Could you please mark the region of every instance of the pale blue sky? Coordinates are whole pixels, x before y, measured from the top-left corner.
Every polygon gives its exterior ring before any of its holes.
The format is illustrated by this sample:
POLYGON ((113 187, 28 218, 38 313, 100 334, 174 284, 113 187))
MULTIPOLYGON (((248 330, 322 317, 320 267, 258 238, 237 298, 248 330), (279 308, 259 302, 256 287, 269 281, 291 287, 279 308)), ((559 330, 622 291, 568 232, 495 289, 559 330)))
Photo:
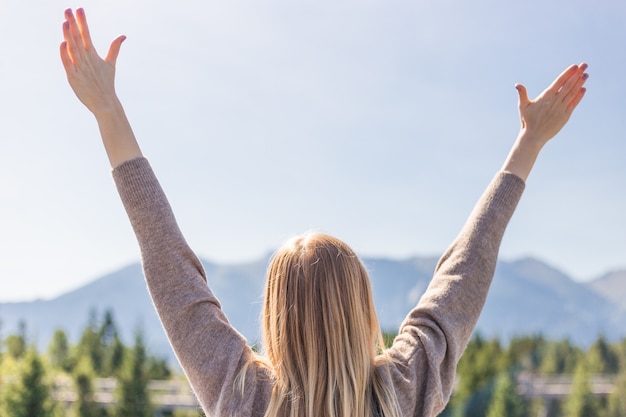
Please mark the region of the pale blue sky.
POLYGON ((103 55, 116 34, 127 34, 118 62, 118 91, 144 151, 160 177, 190 244, 202 256, 218 262, 251 261, 266 254, 292 235, 312 228, 339 236, 365 256, 439 255, 453 239, 478 196, 502 162, 519 129, 515 83, 524 83, 534 97, 567 66, 584 60, 590 63, 588 93, 566 128, 544 149, 502 246, 502 259, 534 255, 581 281, 594 278, 612 269, 626 268, 626 50, 626 3, 619 1, 501 1, 307 0, 292 2, 277 0, 184 0, 173 3, 159 0, 85 0, 78 5, 52 0, 33 2, 2 0, 0 12, 0 301, 52 297, 139 259, 137 246, 114 188, 93 117, 82 107, 68 86, 58 56, 64 8, 85 6, 96 46, 103 55))

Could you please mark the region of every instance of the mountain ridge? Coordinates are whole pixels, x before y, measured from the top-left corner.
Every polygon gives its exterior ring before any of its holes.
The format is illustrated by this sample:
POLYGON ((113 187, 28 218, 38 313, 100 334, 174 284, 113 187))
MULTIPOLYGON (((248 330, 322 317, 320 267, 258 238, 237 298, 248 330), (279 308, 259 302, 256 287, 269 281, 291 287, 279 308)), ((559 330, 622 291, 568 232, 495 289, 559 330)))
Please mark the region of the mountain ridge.
MULTIPOLYGON (((506 338, 527 334, 542 334, 549 338, 567 338, 580 345, 588 345, 601 335, 613 341, 626 336, 626 279, 626 270, 611 271, 592 281, 583 283, 575 281, 559 270, 536 258, 528 257, 514 260, 498 262, 490 292, 476 329, 484 336, 506 338)), ((55 329, 63 329, 75 344, 94 311, 102 315, 105 310, 112 310, 122 338, 130 342, 134 333, 140 328, 151 351, 158 355, 169 357, 173 355, 147 292, 140 264, 136 262, 93 280, 82 286, 51 299, 22 302, 0 303, 3 336, 16 331, 20 320, 27 324, 27 337, 42 349, 46 349, 55 329)), ((363 261, 370 275, 376 307, 383 330, 395 331, 426 289, 434 271, 438 258, 413 256, 405 259, 393 259, 382 257, 364 257, 363 261)), ((208 278, 208 284, 220 300, 225 313, 233 325, 253 344, 260 340, 260 315, 268 256, 251 262, 224 265, 202 259, 208 278)))

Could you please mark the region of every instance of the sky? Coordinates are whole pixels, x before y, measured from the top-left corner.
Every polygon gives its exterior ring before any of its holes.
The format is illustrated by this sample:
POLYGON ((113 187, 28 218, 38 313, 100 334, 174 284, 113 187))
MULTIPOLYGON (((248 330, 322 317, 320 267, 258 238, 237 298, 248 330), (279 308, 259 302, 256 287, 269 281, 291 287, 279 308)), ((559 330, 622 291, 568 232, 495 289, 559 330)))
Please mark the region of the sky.
POLYGON ((119 34, 128 35, 118 59, 116 87, 142 148, 159 177, 190 245, 202 258, 221 263, 251 262, 269 254, 291 236, 312 229, 339 236, 363 256, 439 256, 455 237, 479 195, 501 166, 519 130, 515 83, 523 83, 534 98, 569 64, 589 62, 588 93, 563 130, 543 149, 499 252, 504 261, 533 255, 581 282, 596 278, 608 272, 626 268, 626 40, 626 3, 622 1, 530 0, 522 2, 442 0, 299 0, 177 0, 84 0, 80 5, 52 0, 0 0, 0 302, 52 298, 140 259, 138 248, 114 186, 95 120, 76 98, 67 83, 58 52, 64 8, 85 7, 96 49, 104 56, 111 40, 119 34))

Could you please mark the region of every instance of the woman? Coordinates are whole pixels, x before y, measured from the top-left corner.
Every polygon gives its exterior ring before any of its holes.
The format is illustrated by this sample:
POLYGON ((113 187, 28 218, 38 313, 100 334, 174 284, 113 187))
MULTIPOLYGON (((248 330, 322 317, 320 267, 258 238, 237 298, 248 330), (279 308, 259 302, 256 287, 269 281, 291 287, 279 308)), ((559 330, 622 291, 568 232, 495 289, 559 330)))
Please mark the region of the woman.
POLYGON ((524 86, 518 85, 521 131, 502 167, 482 196, 457 238, 440 260, 428 290, 406 318, 391 348, 381 351, 382 342, 367 274, 358 258, 346 244, 327 235, 309 234, 292 239, 275 254, 268 271, 263 320, 265 356, 257 356, 246 344, 246 340, 229 325, 218 301, 207 286, 202 266, 181 235, 164 194, 137 143, 114 89, 115 64, 124 36, 114 39, 104 61, 94 51, 83 9, 77 9, 75 17, 71 10, 66 11, 60 55, 72 89, 96 118, 118 190, 135 231, 141 249, 144 272, 152 298, 172 346, 205 412, 212 416, 342 416, 433 416, 442 411, 451 394, 456 366, 477 321, 492 278, 502 236, 521 195, 527 177, 543 145, 562 128, 584 95, 587 64, 569 66, 536 100, 529 100, 524 86))

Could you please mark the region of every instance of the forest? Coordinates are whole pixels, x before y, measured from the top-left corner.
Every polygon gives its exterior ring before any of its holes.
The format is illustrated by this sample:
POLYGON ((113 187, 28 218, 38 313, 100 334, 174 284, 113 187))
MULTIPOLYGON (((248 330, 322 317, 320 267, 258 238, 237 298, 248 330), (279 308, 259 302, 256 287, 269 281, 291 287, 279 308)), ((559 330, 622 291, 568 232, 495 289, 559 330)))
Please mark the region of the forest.
MULTIPOLYGON (((17 332, 0 338, 0 417, 180 417, 203 416, 179 368, 168 363, 166 359, 153 356, 147 351, 140 328, 136 332, 132 345, 125 345, 120 337, 112 314, 107 311, 101 317, 93 311, 77 343, 72 344, 63 330, 57 330, 45 350, 40 353, 28 336, 27 325, 22 323, 17 332), (155 386, 187 387, 173 406, 165 407, 163 401, 156 401, 155 386)), ((540 335, 522 336, 503 342, 497 339, 486 339, 477 334, 472 338, 458 367, 455 390, 442 417, 609 417, 626 416, 626 339, 611 343, 601 336, 588 348, 582 348, 566 340, 548 340, 540 335)), ((384 333, 385 343, 390 344, 395 334, 384 333)))
MULTIPOLYGON (((190 406, 166 410, 156 407, 151 396, 151 386, 160 381, 171 381, 189 388, 179 369, 168 364, 167 360, 150 355, 145 346, 141 329, 137 329, 132 346, 125 345, 119 336, 112 312, 106 311, 101 318, 93 311, 77 343, 72 344, 63 330, 56 330, 45 352, 39 352, 32 341, 28 340, 26 324, 22 322, 16 334, 11 334, 0 340, 0 417, 187 417, 204 415, 194 400, 190 406)), ((187 388, 187 397, 193 396, 187 388)))

